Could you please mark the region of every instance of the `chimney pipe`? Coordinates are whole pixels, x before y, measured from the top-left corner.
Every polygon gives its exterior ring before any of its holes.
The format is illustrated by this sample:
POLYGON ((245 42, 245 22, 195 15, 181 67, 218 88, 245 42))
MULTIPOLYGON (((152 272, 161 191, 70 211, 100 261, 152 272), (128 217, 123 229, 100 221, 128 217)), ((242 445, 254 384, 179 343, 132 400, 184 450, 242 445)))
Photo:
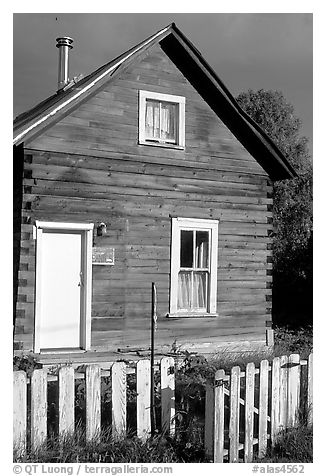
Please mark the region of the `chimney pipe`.
POLYGON ((60 37, 56 39, 56 43, 57 41, 56 47, 59 48, 59 57, 58 80, 58 91, 64 87, 68 84, 69 80, 68 73, 69 75, 69 60, 68 56, 69 50, 73 48, 72 43, 73 43, 73 39, 69 37, 60 37))

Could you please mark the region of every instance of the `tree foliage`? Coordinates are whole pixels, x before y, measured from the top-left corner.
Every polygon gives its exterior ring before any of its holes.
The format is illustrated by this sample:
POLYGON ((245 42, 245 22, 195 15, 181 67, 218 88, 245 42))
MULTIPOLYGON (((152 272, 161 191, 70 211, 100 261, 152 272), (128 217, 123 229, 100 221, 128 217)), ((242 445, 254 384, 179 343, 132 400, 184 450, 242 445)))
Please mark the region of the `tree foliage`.
POLYGON ((285 180, 274 183, 274 229, 273 252, 274 274, 274 286, 283 288, 295 294, 304 288, 306 293, 311 289, 312 281, 312 164, 308 148, 308 139, 300 135, 301 121, 295 116, 293 106, 287 102, 281 92, 261 90, 256 91, 250 90, 239 94, 237 98, 238 103, 257 124, 268 134, 297 172, 298 176, 293 179, 285 180))

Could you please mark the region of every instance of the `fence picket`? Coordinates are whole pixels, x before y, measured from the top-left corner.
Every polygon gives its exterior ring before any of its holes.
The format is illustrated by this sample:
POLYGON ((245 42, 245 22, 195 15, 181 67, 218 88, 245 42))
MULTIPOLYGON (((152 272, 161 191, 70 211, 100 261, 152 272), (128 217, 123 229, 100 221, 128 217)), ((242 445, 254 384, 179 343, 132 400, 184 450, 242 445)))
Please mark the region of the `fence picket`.
POLYGON ((161 422, 162 430, 163 434, 167 433, 171 436, 175 434, 175 384, 174 361, 173 357, 166 357, 161 359, 160 367, 161 371, 161 416, 162 424, 161 422))
POLYGON ((86 380, 86 439, 91 440, 99 437, 101 426, 101 370, 98 364, 86 365, 86 372, 85 376, 86 380))
POLYGON ((59 434, 72 433, 74 430, 74 403, 75 388, 74 369, 68 366, 60 367, 58 374, 59 392, 59 434))
POLYGON ((206 386, 205 417, 205 450, 207 457, 215 463, 223 463, 224 451, 224 398, 225 394, 224 389, 225 370, 218 370, 215 374, 215 379, 214 383, 206 386))
POLYGON ((308 415, 308 424, 310 427, 313 423, 313 354, 311 353, 308 358, 308 371, 307 369, 308 377, 308 384, 307 395, 308 415))
POLYGON ((47 372, 43 369, 35 369, 32 374, 31 379, 31 444, 32 450, 36 450, 45 440, 47 435, 47 372))
POLYGON ((268 360, 262 360, 260 364, 259 394, 259 414, 258 447, 258 457, 261 458, 265 455, 267 447, 267 428, 268 406, 268 372, 269 364, 268 360))
POLYGON ((214 454, 214 437, 215 439, 214 431, 214 427, 215 407, 214 402, 214 384, 206 384, 205 395, 205 417, 204 436, 205 452, 206 456, 209 460, 213 460, 214 454))
POLYGON ((126 431, 126 408, 127 404, 126 387, 126 364, 123 362, 117 362, 112 365, 111 371, 112 381, 112 432, 114 436, 123 437, 126 431))
POLYGON ((150 360, 141 360, 136 363, 137 381, 137 436, 140 438, 145 439, 149 436, 151 431, 150 408, 150 364, 150 360))
POLYGON ((272 446, 275 442, 275 439, 280 427, 280 361, 279 357, 273 358, 272 367, 272 388, 271 411, 271 438, 272 446))
POLYGON ((244 455, 244 461, 248 463, 252 462, 253 456, 253 440, 254 418, 254 401, 255 379, 255 363, 248 363, 246 367, 245 398, 245 432, 244 455))
POLYGON ((236 366, 231 369, 230 388, 230 409, 229 432, 229 460, 232 464, 238 462, 239 458, 239 428, 240 392, 240 366, 236 366))
POLYGON ((300 357, 298 354, 291 354, 289 357, 288 383, 288 407, 287 424, 287 428, 295 426, 297 422, 298 418, 298 414, 300 393, 300 357))
POLYGON ((224 384, 225 370, 219 370, 215 373, 214 406, 215 410, 214 425, 214 456, 213 463, 223 463, 224 451, 224 384))
POLYGON ((280 382, 279 405, 279 413, 280 411, 279 426, 281 430, 281 427, 286 428, 287 418, 287 405, 288 383, 288 356, 280 356, 280 382))
POLYGON ((13 439, 14 447, 18 450, 24 451, 26 447, 27 416, 27 382, 26 373, 23 371, 15 371, 13 377, 13 439))

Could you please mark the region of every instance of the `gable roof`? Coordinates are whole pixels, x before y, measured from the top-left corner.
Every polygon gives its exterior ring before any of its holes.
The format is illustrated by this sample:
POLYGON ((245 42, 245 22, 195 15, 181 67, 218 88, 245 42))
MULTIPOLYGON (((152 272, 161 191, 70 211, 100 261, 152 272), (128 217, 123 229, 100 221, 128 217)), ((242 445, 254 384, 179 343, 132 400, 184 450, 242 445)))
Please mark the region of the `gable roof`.
POLYGON ((172 23, 108 63, 104 65, 78 82, 70 84, 34 107, 28 111, 19 115, 14 121, 14 146, 31 140, 40 134, 44 129, 49 127, 90 95, 95 93, 97 89, 121 72, 121 69, 126 68, 148 49, 159 43, 162 49, 230 130, 266 171, 272 180, 288 179, 296 176, 296 172, 291 165, 269 137, 241 108, 235 99, 198 50, 180 30, 172 23))

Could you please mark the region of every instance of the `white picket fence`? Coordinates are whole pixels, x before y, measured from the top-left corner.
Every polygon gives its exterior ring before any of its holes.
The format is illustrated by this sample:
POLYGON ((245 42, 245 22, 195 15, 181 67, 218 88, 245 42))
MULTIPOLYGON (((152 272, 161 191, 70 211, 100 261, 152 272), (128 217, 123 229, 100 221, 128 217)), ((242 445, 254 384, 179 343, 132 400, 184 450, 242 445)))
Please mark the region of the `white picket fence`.
MULTIPOLYGON (((241 372, 239 367, 233 367, 229 376, 222 369, 216 372, 214 384, 207 384, 206 391, 205 418, 205 448, 207 456, 211 461, 222 462, 226 459, 231 462, 239 462, 239 452, 243 451, 245 461, 249 462, 253 460, 254 449, 258 444, 258 456, 265 454, 269 438, 273 442, 279 430, 296 424, 299 410, 301 370, 302 366, 307 365, 307 400, 310 410, 310 423, 312 418, 312 353, 307 361, 302 361, 297 354, 276 358, 270 363, 266 360, 262 361, 258 370, 253 363, 247 364, 245 372, 241 372), (258 434, 254 435, 255 419, 258 419, 258 434), (240 418, 240 405, 244 406, 244 418, 240 418)), ((90 440, 99 436, 101 429, 101 377, 111 377, 112 437, 122 437, 126 434, 127 424, 127 374, 136 372, 136 404, 137 436, 145 440, 151 433, 150 398, 150 360, 139 360, 134 367, 129 367, 123 362, 113 363, 109 370, 102 370, 99 365, 86 365, 82 371, 76 371, 70 366, 60 367, 56 375, 49 374, 46 369, 35 369, 29 379, 24 371, 15 371, 13 386, 14 401, 13 424, 14 446, 25 450, 28 439, 33 450, 40 446, 47 438, 48 382, 57 380, 58 388, 58 430, 60 435, 75 432, 75 380, 85 379, 86 421, 86 438, 90 440), (30 390, 30 398, 26 397, 30 390)), ((159 362, 161 405, 161 433, 174 436, 176 431, 175 420, 175 363, 173 357, 165 357, 159 362)))
MULTIPOLYGON (((111 377, 112 425, 112 436, 122 436, 126 433, 127 399, 127 373, 136 373, 137 397, 137 437, 146 438, 151 434, 150 403, 150 360, 139 360, 134 368, 128 368, 124 362, 113 363, 110 370, 101 370, 100 365, 86 365, 83 372, 77 371, 69 365, 59 368, 57 375, 49 375, 46 369, 35 369, 29 380, 24 371, 15 371, 13 387, 14 399, 13 418, 14 446, 26 448, 27 431, 30 432, 31 449, 35 449, 47 438, 47 382, 56 380, 58 384, 58 406, 59 434, 73 432, 75 427, 75 379, 85 379, 86 421, 86 438, 90 440, 99 435, 101 428, 101 377, 111 377), (30 383, 30 421, 29 428, 27 428, 27 388, 30 383)), ((174 399, 174 358, 168 357, 161 359, 159 368, 160 374, 162 431, 171 435, 175 433, 174 414, 175 410, 174 399)))
POLYGON ((283 429, 294 427, 299 422, 300 402, 300 394, 302 379, 302 368, 307 366, 305 395, 301 395, 301 401, 306 400, 308 412, 308 424, 312 425, 313 369, 313 353, 309 356, 308 360, 300 360, 298 353, 287 356, 275 357, 271 363, 267 360, 262 360, 258 369, 253 363, 248 363, 244 372, 240 372, 240 367, 236 366, 231 369, 230 375, 226 375, 225 370, 218 370, 215 375, 214 385, 207 385, 206 392, 205 421, 205 446, 207 456, 214 462, 239 462, 241 452, 243 452, 242 460, 252 463, 255 449, 259 457, 264 457, 269 439, 273 445, 278 433, 283 429), (241 406, 243 406, 242 419, 240 417, 241 406))

